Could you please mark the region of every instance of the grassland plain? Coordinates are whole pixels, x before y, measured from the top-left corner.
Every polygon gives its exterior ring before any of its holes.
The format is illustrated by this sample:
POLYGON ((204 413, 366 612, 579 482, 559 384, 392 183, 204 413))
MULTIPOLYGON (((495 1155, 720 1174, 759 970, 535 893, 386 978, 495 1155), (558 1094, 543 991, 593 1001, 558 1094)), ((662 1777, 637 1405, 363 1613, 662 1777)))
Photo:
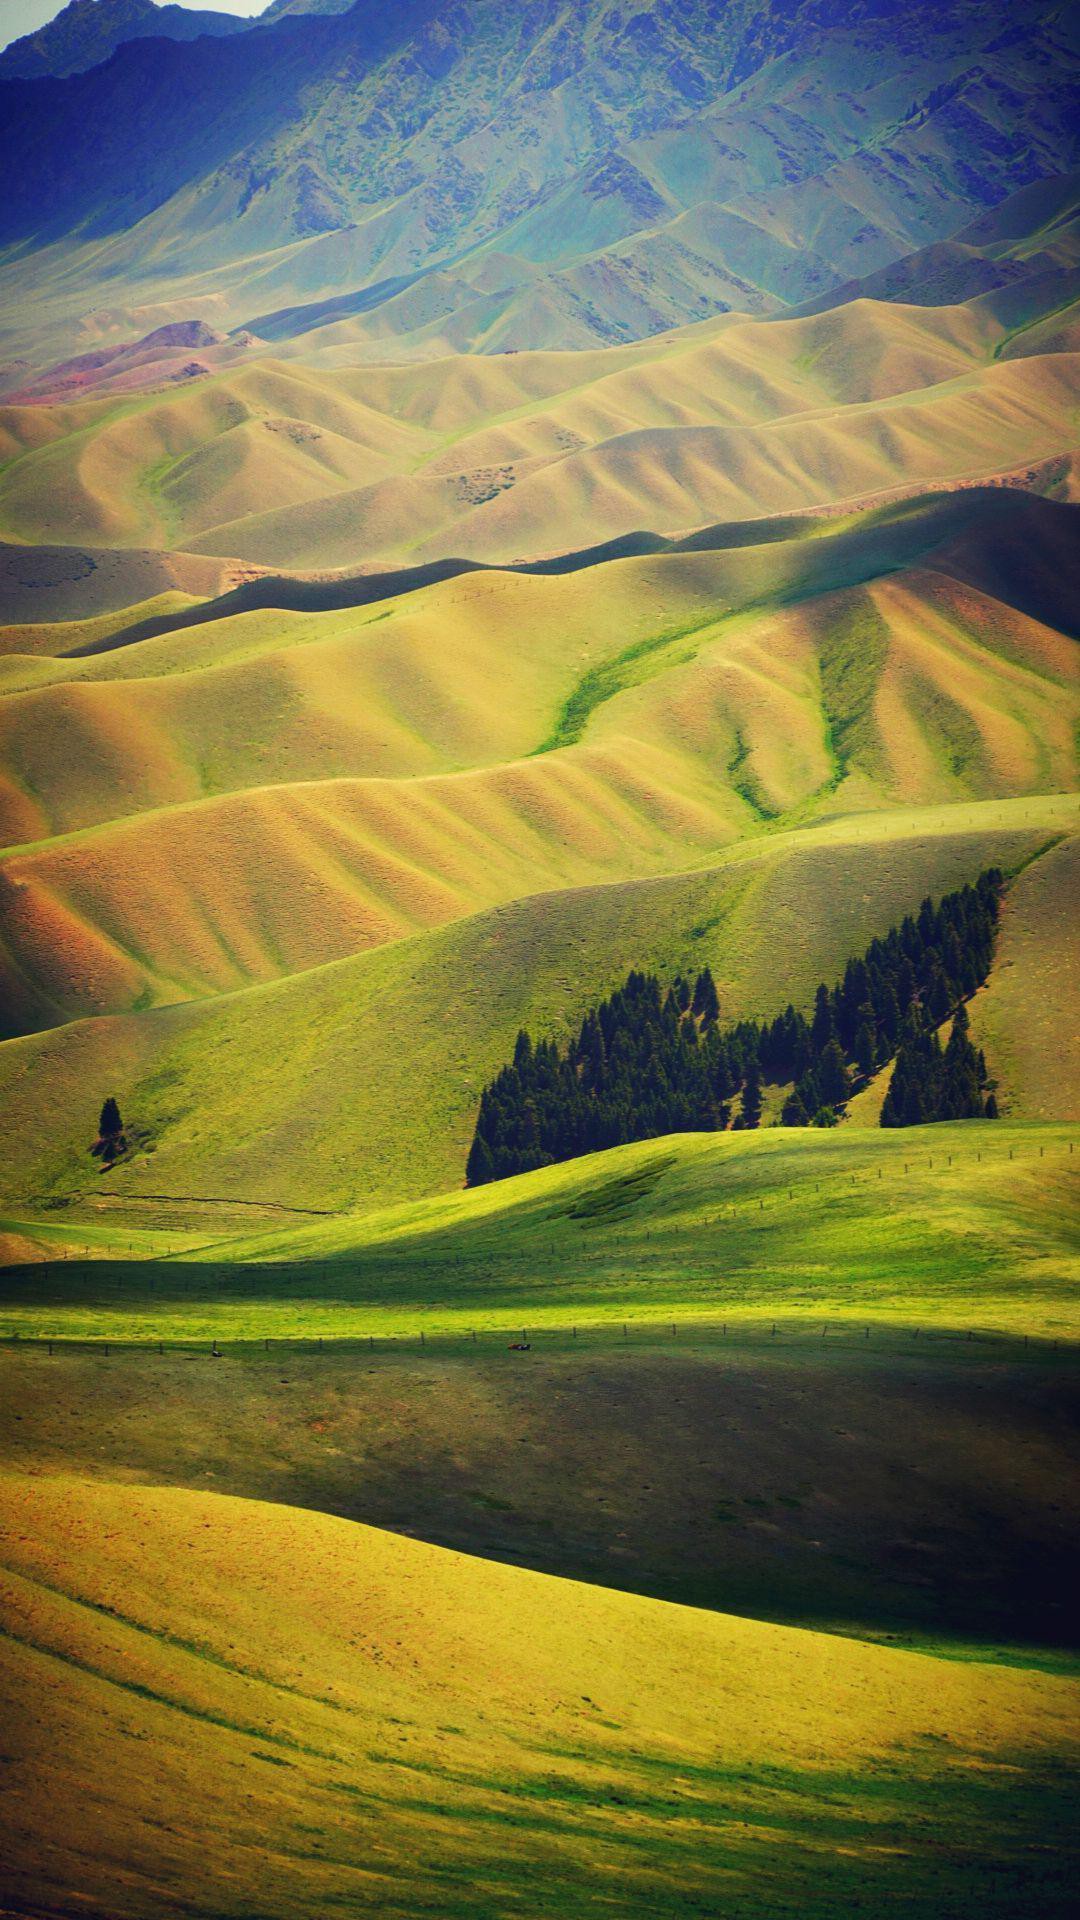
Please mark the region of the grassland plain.
POLYGON ((1027 1668, 958 1662, 678 1607, 478 1561, 327 1517, 206 1494, 38 1475, 5 1481, 3 1667, 19 1742, 5 1803, 18 1867, 9 1894, 19 1904, 150 1916, 178 1897, 195 1916, 323 1914, 336 1907, 394 1915, 638 1913, 843 1916, 891 1899, 899 1856, 908 1914, 1013 1914, 1034 1896, 1047 1914, 1069 1910, 1068 1811, 1076 1682, 1027 1668))
MULTIPOLYGON (((964 1122, 896 1132, 767 1129, 755 1135, 690 1135, 637 1144, 478 1189, 459 1191, 377 1212, 211 1233, 170 1257, 170 1230, 154 1241, 130 1237, 124 1216, 89 1229, 57 1224, 53 1246, 63 1256, 75 1235, 85 1257, 48 1259, 51 1234, 28 1221, 10 1223, 39 1259, 7 1269, 2 1288, 3 1329, 10 1335, 132 1342, 394 1337, 469 1336, 473 1329, 569 1333, 572 1327, 789 1319, 820 1331, 822 1323, 958 1333, 994 1331, 1038 1339, 1075 1338, 1076 1129, 1065 1125, 964 1122)), ((172 1230, 192 1232, 194 1210, 177 1205, 172 1230)))

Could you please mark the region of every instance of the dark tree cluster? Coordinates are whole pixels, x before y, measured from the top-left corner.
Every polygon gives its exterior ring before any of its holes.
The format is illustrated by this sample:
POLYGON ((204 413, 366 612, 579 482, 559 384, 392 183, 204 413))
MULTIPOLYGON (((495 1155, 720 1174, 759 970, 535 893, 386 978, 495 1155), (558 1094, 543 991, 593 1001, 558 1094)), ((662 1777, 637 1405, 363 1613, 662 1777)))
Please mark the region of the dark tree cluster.
MULTIPOLYGON (((999 869, 989 869, 975 883, 943 897, 936 908, 929 898, 882 939, 874 940, 862 958, 849 960, 842 981, 831 989, 819 984, 810 1023, 790 1007, 763 1035, 762 1056, 767 1078, 781 1083, 796 1081, 781 1115, 786 1125, 822 1121, 846 1101, 855 1085, 865 1082, 901 1050, 925 1058, 924 1032, 931 1036, 986 979, 992 962, 1003 877, 999 869)), ((917 1101, 882 1112, 883 1126, 983 1114, 984 1104, 953 1113, 950 1097, 939 1111, 928 1083, 921 1112, 917 1101)), ((980 1089, 986 1085, 985 1063, 975 1061, 980 1089)))
POLYGON ((656 976, 632 971, 623 987, 585 1016, 580 1031, 563 1053, 552 1041, 533 1042, 526 1032, 518 1036, 513 1060, 484 1091, 466 1175, 471 1186, 616 1145, 679 1131, 717 1130, 729 1124, 732 1097, 756 1076, 757 1114, 760 1118, 760 1078, 756 1058, 757 1030, 747 1024, 721 1036, 716 986, 707 968, 693 985, 680 978, 665 992, 656 976))
MULTIPOLYGON (((854 1089, 901 1051, 899 1100, 910 1076, 922 1086, 920 1120, 994 1111, 983 1099, 986 1068, 966 1037, 966 1014, 944 1054, 934 1089, 920 1068, 924 1028, 937 1046, 936 1029, 986 977, 991 963, 1002 875, 993 870, 934 906, 930 900, 847 966, 842 982, 819 986, 810 1020, 790 1006, 771 1023, 744 1021, 722 1030, 716 983, 706 967, 692 984, 680 976, 666 991, 655 975, 632 971, 623 987, 585 1015, 579 1032, 566 1048, 519 1033, 513 1059, 484 1090, 466 1170, 471 1187, 617 1145, 681 1131, 756 1128, 761 1122, 763 1084, 795 1084, 781 1114, 785 1125, 833 1125, 854 1089)), ((895 1104, 882 1124, 906 1124, 907 1107, 895 1104)))
POLYGON ((996 1096, 989 1090, 986 1063, 981 1050, 977 1052, 969 1038, 969 1022, 966 1006, 961 1002, 955 1012, 949 1041, 943 1049, 936 1029, 917 1008, 905 1024, 881 1118, 881 1126, 894 1127, 966 1118, 997 1118, 996 1096))

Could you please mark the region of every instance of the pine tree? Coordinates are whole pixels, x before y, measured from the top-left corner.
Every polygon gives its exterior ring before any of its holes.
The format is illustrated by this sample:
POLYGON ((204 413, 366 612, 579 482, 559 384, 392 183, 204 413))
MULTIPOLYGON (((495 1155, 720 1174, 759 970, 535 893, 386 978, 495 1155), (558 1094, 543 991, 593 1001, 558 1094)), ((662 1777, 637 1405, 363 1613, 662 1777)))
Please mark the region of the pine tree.
POLYGON ((123 1134, 123 1125, 117 1101, 112 1096, 105 1100, 101 1111, 98 1128, 99 1136, 106 1143, 117 1139, 123 1134))
POLYGON ((815 1070, 815 1078, 821 1106, 839 1108, 845 1105, 851 1094, 851 1076, 838 1041, 834 1039, 828 1043, 815 1070))
POLYGON ((894 1126, 997 1112, 983 1057, 972 1047, 963 995, 987 976, 992 959, 1002 877, 991 870, 971 886, 922 907, 848 963, 840 983, 817 988, 812 1025, 791 1004, 769 1023, 744 1020, 721 1033, 712 972, 703 968, 692 990, 681 976, 666 993, 655 975, 632 971, 623 986, 585 1013, 578 1033, 566 1048, 519 1033, 511 1062, 483 1089, 467 1171, 470 1185, 664 1132, 727 1126, 733 1094, 743 1088, 737 1127, 760 1125, 763 1077, 775 1085, 795 1084, 782 1109, 785 1125, 832 1124, 851 1093, 853 1064, 864 1075, 895 1058, 880 1124, 894 1126), (942 1051, 935 1016, 955 1014, 948 1046, 942 1051))
POLYGON ((490 1149, 486 1141, 481 1135, 477 1134, 474 1138, 468 1158, 466 1170, 466 1182, 469 1187, 476 1187, 490 1182, 496 1178, 495 1167, 490 1149))
POLYGON ((868 1022, 864 1018, 855 1035, 853 1050, 854 1058, 859 1069, 864 1078, 869 1079, 873 1073, 877 1062, 877 1044, 874 1031, 868 1022))
POLYGON ((719 1018, 720 1008, 716 986, 710 969, 706 967, 699 973, 695 986, 693 1001, 693 1013, 707 1027, 714 1026, 719 1018))
POLYGON ((760 1126, 762 1107, 762 1092, 760 1071, 755 1060, 750 1066, 742 1092, 740 1111, 735 1124, 741 1129, 755 1129, 760 1126))
POLYGON ((811 1025, 811 1045, 815 1054, 820 1054, 835 1036, 835 1026, 832 1003, 829 990, 825 983, 820 983, 816 991, 814 1015, 811 1025))

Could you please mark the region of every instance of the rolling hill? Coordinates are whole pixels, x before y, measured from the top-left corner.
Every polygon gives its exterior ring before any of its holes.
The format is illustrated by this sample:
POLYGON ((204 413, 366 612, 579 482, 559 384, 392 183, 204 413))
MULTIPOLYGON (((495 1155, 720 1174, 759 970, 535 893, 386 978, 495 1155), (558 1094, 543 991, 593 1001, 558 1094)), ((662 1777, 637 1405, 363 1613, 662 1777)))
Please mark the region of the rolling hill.
MULTIPOLYGON (((79 0, 0 61, 0 1745, 5 1792, 0 1911, 23 1920, 325 1920, 337 1911, 407 1920, 630 1920, 1064 1917, 1075 1908, 1077 1179, 1080 1144, 1080 264, 1077 16, 1057 0, 993 0, 931 11, 914 0, 529 0, 278 0, 253 24, 135 0, 79 0), (607 1137, 714 1124, 542 1166, 600 1129, 542 1130, 553 1056, 599 1005, 586 1042, 615 1089, 607 1137), (464 1184, 481 1093, 516 1054, 521 1154, 483 1155, 464 1184), (602 1004, 634 971, 657 976, 661 1025, 629 1044, 602 1004), (747 1027, 786 1012, 761 1095, 747 1027), (716 1005, 724 1039, 674 1009, 716 1005)), ((561 1099, 588 1120, 589 1080, 559 1066, 561 1099)))
MULTIPOLYGON (((481 1087, 510 1052, 518 1029, 562 1035, 636 963, 667 974, 711 960, 726 1018, 779 1012, 790 998, 808 1005, 816 982, 841 972, 846 959, 931 892, 943 892, 992 864, 1023 865, 1075 823, 1075 800, 1065 797, 851 818, 751 845, 712 869, 642 881, 537 895, 280 980, 184 1004, 69 1023, 0 1047, 4 1105, 15 1121, 0 1181, 8 1210, 46 1203, 93 1209, 97 1189, 119 1196, 207 1197, 335 1209, 438 1192, 461 1181, 481 1087), (88 1152, 104 1091, 114 1091, 143 1144, 103 1180, 88 1152)), ((1041 1058, 1015 1035, 1015 1061, 1001 1088, 1007 1109, 1019 1116, 1046 1109, 1041 1058)), ((1054 1111, 1072 1117, 1078 1099, 1075 1058, 1065 1054, 1054 1074, 1054 1111)), ((1021 976, 1007 1024, 1023 1021, 1027 992, 1021 976)))
MULTIPOLYGON (((4 1348, 0 1453, 10 1470, 199 1489, 329 1513, 518 1566, 678 1603, 922 1649, 1066 1667, 1074 1661, 1077 1477, 1071 1447, 1075 1357, 1052 1343, 899 1324, 836 1321, 763 1320, 659 1325, 637 1319, 564 1331, 531 1328, 528 1358, 512 1353, 505 1330, 434 1334, 364 1342, 303 1339, 219 1343, 217 1362, 195 1336, 190 1266, 165 1300, 160 1262, 137 1271, 116 1233, 125 1293, 153 1293, 162 1347, 43 1344, 44 1326, 73 1323, 72 1302, 87 1278, 39 1292, 38 1337, 4 1348)), ((327 1302, 297 1299, 322 1324, 327 1302)))
POLYGON ((1057 486, 1076 445, 1076 354, 1068 349, 999 357, 1009 326, 976 307, 924 309, 858 302, 819 316, 767 323, 729 319, 604 353, 456 357, 417 367, 357 366, 358 347, 323 345, 299 362, 256 354, 217 374, 144 395, 1 407, 0 531, 14 543, 172 549, 287 571, 425 562, 453 555, 504 563, 609 541, 640 530, 673 535, 717 521, 753 520, 1012 475, 1057 486))
POLYGON ((196 1492, 10 1476, 4 1486, 5 1729, 20 1736, 6 1797, 17 1866, 6 1882, 14 1904, 88 1904, 133 1917, 160 1912, 163 1896, 199 1914, 317 1915, 335 1903, 388 1915, 537 1913, 674 1914, 721 1900, 746 1917, 798 1912, 825 1920, 891 1884, 893 1848, 904 1849, 907 1910, 930 1917, 976 1891, 982 1912, 1009 1914, 1021 1887, 1049 1914, 1067 1911, 1066 1793, 1071 1769, 1075 1681, 1026 1669, 961 1663, 690 1610, 477 1561, 334 1519, 196 1492), (60 1827, 47 1814, 56 1792, 71 1809, 60 1827), (275 1834, 271 1873, 259 1836, 275 1834))
POLYGON ((524 897, 705 867, 749 852, 768 865, 771 839, 848 815, 856 842, 866 813, 1047 794, 1075 788, 1076 643, 1052 623, 1070 620, 1073 508, 993 491, 930 500, 840 522, 775 527, 781 538, 733 545, 723 527, 671 551, 544 575, 480 571, 350 611, 223 614, 90 655, 27 658, 28 689, 17 692, 21 655, 11 654, 2 714, 5 837, 18 845, 1 863, 9 1028, 200 997, 296 973, 524 897))

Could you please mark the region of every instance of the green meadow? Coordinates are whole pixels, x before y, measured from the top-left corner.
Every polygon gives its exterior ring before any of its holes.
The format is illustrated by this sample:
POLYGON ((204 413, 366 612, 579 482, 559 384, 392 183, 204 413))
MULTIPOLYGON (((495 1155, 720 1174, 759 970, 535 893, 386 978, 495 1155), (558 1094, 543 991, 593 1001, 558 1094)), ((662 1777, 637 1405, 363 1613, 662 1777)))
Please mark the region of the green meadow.
POLYGON ((188 1236, 95 1226, 81 1247, 40 1236, 37 1224, 11 1222, 8 1229, 32 1240, 38 1258, 7 1271, 0 1285, 0 1331, 12 1336, 125 1342, 460 1336, 479 1330, 606 1328, 676 1321, 828 1323, 949 1331, 987 1330, 1038 1340, 1076 1337, 1077 1130, 1073 1126, 966 1122, 895 1132, 767 1129, 758 1134, 676 1136, 617 1149, 474 1191, 463 1191, 362 1216, 338 1216, 238 1235, 188 1236))

